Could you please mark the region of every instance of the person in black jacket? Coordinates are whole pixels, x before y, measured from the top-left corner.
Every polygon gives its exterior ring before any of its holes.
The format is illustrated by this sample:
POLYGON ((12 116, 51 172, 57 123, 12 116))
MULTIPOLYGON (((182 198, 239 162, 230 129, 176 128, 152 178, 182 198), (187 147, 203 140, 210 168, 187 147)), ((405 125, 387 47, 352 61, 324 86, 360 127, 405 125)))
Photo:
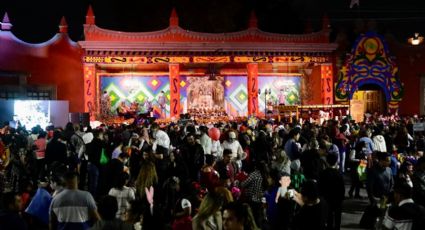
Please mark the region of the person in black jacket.
POLYGON ((98 185, 99 180, 100 176, 101 165, 100 164, 101 155, 102 151, 105 151, 106 147, 106 146, 105 142, 101 139, 101 135, 102 135, 100 130, 96 130, 93 132, 94 138, 87 146, 88 164, 88 189, 90 193, 91 193, 93 197, 97 197, 98 185))
POLYGON ((67 149, 65 144, 61 142, 61 140, 62 136, 60 131, 59 130, 55 130, 53 134, 53 138, 49 142, 46 147, 45 156, 46 163, 49 167, 53 162, 58 162, 63 164, 67 164, 67 149))
POLYGON ((326 230, 327 210, 327 205, 325 200, 319 198, 319 192, 317 183, 313 180, 307 180, 303 185, 301 189, 301 193, 295 192, 294 199, 301 207, 298 213, 294 216, 293 225, 292 229, 297 230, 309 230, 313 229, 318 230, 326 230))
POLYGON ((192 181, 197 181, 199 180, 199 176, 200 170, 204 164, 204 152, 203 148, 200 144, 196 142, 194 134, 190 133, 186 136, 186 144, 183 146, 182 151, 182 156, 185 161, 187 164, 189 172, 189 176, 192 181))
POLYGON ((326 160, 328 164, 328 168, 321 172, 319 178, 319 190, 324 199, 328 205, 328 210, 327 229, 340 229, 341 221, 342 208, 342 204, 344 199, 345 191, 344 181, 342 176, 337 168, 337 162, 338 156, 334 154, 327 154, 326 160))
POLYGON ((412 199, 412 189, 406 182, 401 182, 396 184, 394 190, 394 198, 395 204, 390 207, 384 218, 383 222, 383 226, 387 229, 410 229, 414 230, 425 229, 425 208, 415 203, 412 199))
POLYGON ((22 206, 22 200, 21 196, 16 194, 12 192, 10 192, 2 194, 2 206, 4 206, 0 208, 0 229, 5 230, 11 229, 18 230, 24 230, 28 229, 28 227, 26 223, 19 213, 21 204, 22 206))

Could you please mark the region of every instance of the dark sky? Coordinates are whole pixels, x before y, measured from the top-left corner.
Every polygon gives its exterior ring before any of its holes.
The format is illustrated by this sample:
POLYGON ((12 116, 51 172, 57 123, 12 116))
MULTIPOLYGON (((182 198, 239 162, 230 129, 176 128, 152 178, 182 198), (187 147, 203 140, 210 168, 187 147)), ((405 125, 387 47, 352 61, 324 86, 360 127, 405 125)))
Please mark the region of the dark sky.
POLYGON ((381 33, 392 33, 402 42, 415 32, 425 33, 425 0, 360 0, 360 7, 349 8, 350 0, 0 0, 0 17, 7 11, 13 26, 12 32, 19 38, 27 42, 36 43, 47 41, 57 32, 61 16, 65 14, 69 27, 70 38, 76 41, 83 39, 83 25, 88 4, 93 6, 96 17, 96 24, 101 27, 111 29, 125 31, 150 31, 163 29, 168 26, 171 9, 175 7, 179 16, 181 27, 187 30, 216 33, 229 32, 242 30, 247 27, 249 15, 252 10, 257 13, 259 28, 265 31, 280 33, 303 33, 306 24, 310 22, 315 31, 320 30, 322 16, 326 13, 330 18, 334 38, 337 33, 343 31, 353 38, 359 33, 371 28, 381 33), (370 18, 375 18, 376 23, 371 23, 370 18))

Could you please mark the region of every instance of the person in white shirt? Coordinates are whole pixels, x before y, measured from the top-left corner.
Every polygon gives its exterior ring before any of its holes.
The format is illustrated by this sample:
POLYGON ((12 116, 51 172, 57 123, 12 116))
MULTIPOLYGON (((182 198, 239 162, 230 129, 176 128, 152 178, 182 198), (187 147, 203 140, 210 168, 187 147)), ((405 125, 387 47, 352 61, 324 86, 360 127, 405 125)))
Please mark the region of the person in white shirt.
POLYGON ((160 146, 168 150, 170 146, 170 139, 167 133, 159 129, 159 125, 155 123, 151 125, 152 135, 155 140, 154 145, 154 151, 156 148, 156 146, 160 146))
POLYGON ((129 179, 129 175, 127 173, 123 172, 122 172, 118 179, 117 184, 113 186, 110 190, 108 194, 116 198, 118 203, 118 209, 116 214, 116 218, 123 220, 125 220, 125 215, 128 210, 130 207, 130 201, 135 200, 135 189, 125 186, 129 179))
POLYGON ((208 135, 208 128, 205 126, 201 126, 199 129, 201 133, 200 139, 200 143, 202 146, 204 150, 204 154, 208 155, 211 154, 212 140, 208 135))
POLYGON ((236 136, 235 132, 231 131, 228 134, 229 139, 224 141, 222 144, 222 149, 229 149, 232 151, 231 158, 232 161, 235 161, 238 166, 238 170, 242 168, 242 161, 246 156, 238 140, 236 140, 236 136))

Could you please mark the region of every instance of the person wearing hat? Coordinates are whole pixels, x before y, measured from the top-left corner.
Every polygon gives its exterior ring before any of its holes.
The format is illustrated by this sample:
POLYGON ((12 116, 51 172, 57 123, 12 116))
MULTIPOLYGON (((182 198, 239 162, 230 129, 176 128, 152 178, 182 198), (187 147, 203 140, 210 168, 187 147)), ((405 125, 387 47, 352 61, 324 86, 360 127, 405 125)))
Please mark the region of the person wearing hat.
POLYGON ((222 149, 230 149, 232 152, 231 156, 231 160, 236 162, 238 166, 238 170, 242 168, 242 160, 247 156, 245 155, 243 150, 242 147, 239 142, 236 138, 236 133, 232 131, 231 130, 228 134, 228 139, 223 142, 222 145, 222 149))

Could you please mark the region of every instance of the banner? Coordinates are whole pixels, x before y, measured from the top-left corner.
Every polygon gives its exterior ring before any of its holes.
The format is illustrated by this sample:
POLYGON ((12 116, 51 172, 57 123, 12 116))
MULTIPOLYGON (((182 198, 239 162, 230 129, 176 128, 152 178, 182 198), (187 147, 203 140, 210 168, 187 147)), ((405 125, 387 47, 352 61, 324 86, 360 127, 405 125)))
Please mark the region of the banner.
POLYGON ((326 105, 330 105, 333 104, 333 76, 332 65, 328 64, 330 65, 322 65, 321 68, 321 80, 322 96, 322 104, 326 105))
POLYGON ((178 117, 180 113, 180 81, 179 68, 179 64, 170 64, 169 67, 170 90, 170 117, 178 117))
POLYGON ((90 115, 90 120, 93 121, 97 119, 95 119, 96 107, 95 99, 96 91, 96 83, 95 81, 96 69, 94 64, 84 64, 84 111, 89 113, 90 115))

